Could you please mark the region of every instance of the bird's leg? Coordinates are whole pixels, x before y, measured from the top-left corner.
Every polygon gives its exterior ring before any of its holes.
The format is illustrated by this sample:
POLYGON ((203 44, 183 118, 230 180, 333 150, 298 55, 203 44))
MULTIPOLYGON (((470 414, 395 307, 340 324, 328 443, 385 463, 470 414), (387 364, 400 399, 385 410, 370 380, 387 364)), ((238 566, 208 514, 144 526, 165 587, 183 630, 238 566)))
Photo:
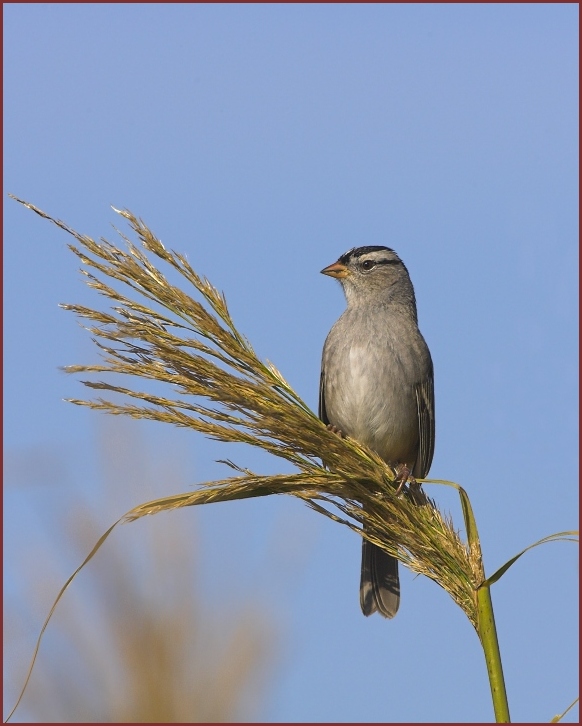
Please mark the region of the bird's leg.
POLYGON ((395 483, 399 486, 397 486, 396 495, 399 495, 401 491, 407 482, 410 482, 411 486, 414 485, 418 486, 415 479, 411 474, 411 470, 406 464, 400 463, 395 467, 396 475, 395 483))
POLYGON ((428 501, 426 496, 422 489, 422 485, 417 481, 415 477, 411 475, 411 471, 407 465, 403 464, 398 464, 395 469, 397 475, 395 481, 398 484, 396 492, 398 496, 407 482, 409 485, 409 492, 411 500, 418 505, 425 505, 428 501))

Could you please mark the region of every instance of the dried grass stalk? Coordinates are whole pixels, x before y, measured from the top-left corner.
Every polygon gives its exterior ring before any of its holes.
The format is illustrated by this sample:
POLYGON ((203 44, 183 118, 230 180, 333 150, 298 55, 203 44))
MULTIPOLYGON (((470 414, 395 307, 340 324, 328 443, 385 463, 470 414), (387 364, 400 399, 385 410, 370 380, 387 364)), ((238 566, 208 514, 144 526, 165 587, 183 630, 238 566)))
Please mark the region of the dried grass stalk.
POLYGON ((478 533, 469 498, 463 489, 449 481, 432 482, 456 487, 460 497, 467 539, 464 543, 452 522, 418 487, 396 490, 394 471, 372 451, 350 439, 341 438, 330 432, 293 390, 273 364, 259 360, 247 339, 236 330, 223 295, 195 272, 183 255, 167 250, 142 221, 126 210, 118 212, 129 224, 142 246, 118 232, 128 247, 126 252, 104 239, 97 243, 23 200, 13 198, 70 234, 77 242, 68 246, 81 260, 88 285, 113 302, 109 313, 78 305, 61 305, 83 319, 104 359, 100 365, 75 365, 64 368, 68 373, 113 373, 170 384, 176 397, 169 398, 136 389, 132 380, 127 387, 104 381, 82 381, 87 387, 116 395, 120 402, 101 397, 91 400, 68 399, 73 403, 117 415, 161 421, 199 431, 219 441, 248 443, 292 463, 297 472, 264 477, 225 461, 238 474, 227 479, 202 484, 198 490, 159 499, 137 506, 109 528, 61 590, 41 630, 26 682, 9 719, 19 704, 31 674, 41 637, 59 600, 78 572, 87 564, 117 524, 178 507, 275 494, 288 494, 304 500, 313 509, 353 530, 391 554, 415 573, 425 575, 445 589, 463 610, 475 628, 483 648, 497 722, 509 723, 509 711, 489 588, 528 550, 551 541, 576 541, 577 531, 559 532, 528 546, 486 579, 478 533), (147 252, 180 274, 200 299, 196 299, 176 286, 150 261, 147 252))
POLYGON ((484 578, 478 541, 463 542, 450 517, 442 515, 433 500, 407 486, 397 495, 394 471, 372 451, 350 439, 340 438, 328 429, 300 398, 271 363, 260 361, 248 340, 236 330, 224 296, 192 268, 184 255, 168 250, 141 220, 126 210, 116 210, 128 223, 142 245, 137 245, 119 231, 128 248, 126 252, 103 238, 98 243, 24 201, 16 200, 70 234, 77 241, 68 245, 83 263, 81 270, 89 286, 112 302, 109 313, 69 303, 61 306, 79 315, 101 352, 103 362, 97 365, 71 365, 63 369, 69 373, 114 373, 134 377, 126 387, 112 382, 83 380, 88 388, 121 396, 88 400, 68 399, 73 403, 114 414, 161 421, 195 430, 220 441, 249 443, 288 461, 296 467, 296 473, 263 477, 226 461, 238 474, 224 480, 202 484, 198 490, 138 505, 125 516, 125 521, 180 507, 274 494, 289 494, 305 501, 310 507, 355 531, 394 556, 415 573, 428 576, 447 591, 477 629, 477 590, 484 578), (148 253, 178 272, 198 296, 193 297, 175 285, 151 262, 148 253), (169 383, 174 397, 155 395, 134 387, 135 378, 169 383))

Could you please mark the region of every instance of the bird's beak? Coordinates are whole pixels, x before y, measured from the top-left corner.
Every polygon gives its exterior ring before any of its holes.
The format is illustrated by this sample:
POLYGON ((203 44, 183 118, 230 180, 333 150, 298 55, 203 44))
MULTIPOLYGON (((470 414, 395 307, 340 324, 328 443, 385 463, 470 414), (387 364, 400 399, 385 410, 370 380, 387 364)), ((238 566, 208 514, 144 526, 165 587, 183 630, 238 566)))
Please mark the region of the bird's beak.
POLYGON ((321 270, 321 274, 328 275, 337 279, 344 278, 348 276, 349 272, 347 267, 338 261, 321 270))

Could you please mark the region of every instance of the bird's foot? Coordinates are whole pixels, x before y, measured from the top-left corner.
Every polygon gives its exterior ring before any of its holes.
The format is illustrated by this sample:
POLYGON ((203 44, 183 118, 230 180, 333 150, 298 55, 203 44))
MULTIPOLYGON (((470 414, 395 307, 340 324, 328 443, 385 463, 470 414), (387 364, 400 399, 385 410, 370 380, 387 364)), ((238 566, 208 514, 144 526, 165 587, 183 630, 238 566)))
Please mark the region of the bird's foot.
POLYGON ((396 477, 395 482, 397 485, 396 495, 398 496, 406 484, 408 484, 408 489, 407 493, 414 504, 421 506, 429 503, 426 495, 422 489, 422 484, 417 481, 415 477, 410 474, 410 470, 405 464, 399 464, 396 468, 396 477))
POLYGON ((397 485, 396 495, 398 496, 407 482, 414 482, 416 485, 416 480, 411 475, 411 471, 407 465, 403 464, 399 464, 395 467, 396 477, 395 482, 398 486, 397 485))
POLYGON ((396 494, 398 497, 407 483, 409 486, 409 490, 413 500, 417 503, 423 503, 426 498, 421 489, 421 485, 411 473, 411 469, 405 464, 400 463, 395 468, 396 477, 395 480, 395 484, 397 484, 396 494))
POLYGON ((327 424, 327 429, 341 438, 345 438, 345 436, 341 430, 337 427, 331 424, 327 424))

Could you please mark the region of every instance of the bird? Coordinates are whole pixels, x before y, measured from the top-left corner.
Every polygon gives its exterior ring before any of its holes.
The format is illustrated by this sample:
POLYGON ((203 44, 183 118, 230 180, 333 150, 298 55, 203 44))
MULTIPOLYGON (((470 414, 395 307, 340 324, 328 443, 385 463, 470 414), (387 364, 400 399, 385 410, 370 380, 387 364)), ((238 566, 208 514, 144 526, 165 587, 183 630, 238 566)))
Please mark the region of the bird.
MULTIPOLYGON (((402 479, 427 477, 433 459, 435 435, 434 373, 430 351, 419 329, 414 289, 407 269, 395 250, 385 246, 372 245, 352 248, 320 272, 340 281, 346 300, 346 309, 330 330, 323 346, 319 395, 319 418, 332 430, 367 446, 393 467, 402 479)), ((360 589, 360 606, 365 617, 377 612, 387 618, 394 618, 400 603, 400 586, 397 559, 363 537, 360 589)))

